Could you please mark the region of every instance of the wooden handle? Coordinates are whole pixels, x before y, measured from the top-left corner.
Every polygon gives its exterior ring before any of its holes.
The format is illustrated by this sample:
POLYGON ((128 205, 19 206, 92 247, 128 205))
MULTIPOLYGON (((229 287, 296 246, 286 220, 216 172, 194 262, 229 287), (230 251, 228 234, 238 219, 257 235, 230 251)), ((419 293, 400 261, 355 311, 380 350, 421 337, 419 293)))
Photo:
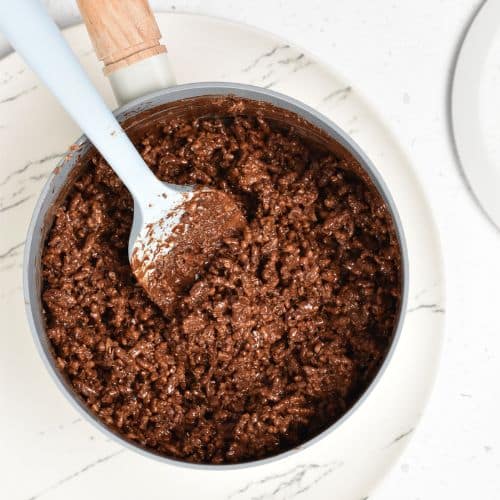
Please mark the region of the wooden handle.
POLYGON ((96 52, 100 60, 104 61, 104 73, 108 75, 116 70, 141 60, 167 51, 165 47, 159 43, 161 36, 158 26, 147 0, 76 0, 96 52))

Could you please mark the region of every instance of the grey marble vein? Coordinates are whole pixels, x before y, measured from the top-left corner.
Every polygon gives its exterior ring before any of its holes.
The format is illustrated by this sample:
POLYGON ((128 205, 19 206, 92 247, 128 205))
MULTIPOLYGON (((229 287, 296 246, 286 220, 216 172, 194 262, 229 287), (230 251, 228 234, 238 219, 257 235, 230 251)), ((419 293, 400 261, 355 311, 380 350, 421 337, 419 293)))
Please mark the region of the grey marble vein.
POLYGON ((292 73, 296 73, 299 71, 301 71, 313 65, 314 63, 313 61, 307 60, 303 60, 303 63, 299 65, 298 65, 292 69, 292 73))
POLYGON ((421 304, 414 307, 408 309, 406 313, 410 313, 421 310, 429 309, 434 313, 441 314, 445 312, 445 309, 441 307, 437 304, 436 303, 432 303, 430 304, 421 304))
POLYGON ((269 51, 259 56, 251 63, 242 70, 244 72, 248 72, 255 67, 264 59, 268 58, 272 56, 277 52, 281 50, 286 49, 290 47, 290 46, 286 44, 284 45, 279 45, 275 47, 269 51))
POLYGON ((268 72, 263 75, 262 75, 261 79, 264 80, 270 77, 274 72, 273 68, 272 70, 271 68, 268 72))
POLYGON ((1 104, 13 101, 24 95, 29 93, 33 91, 38 88, 38 85, 36 85, 32 87, 7 98, 0 100, 0 104, 1 104))
POLYGON ((295 73, 313 64, 313 61, 306 59, 304 53, 301 53, 296 56, 284 58, 268 64, 268 67, 277 64, 284 66, 293 66, 292 73, 295 73))
POLYGON ((0 254, 0 260, 2 260, 8 257, 15 255, 17 255, 17 250, 18 250, 23 247, 23 246, 25 242, 23 241, 11 247, 4 252, 0 254))
POLYGON ((267 83, 269 84, 264 85, 264 88, 268 89, 273 87, 274 86, 278 83, 279 83, 279 80, 274 80, 274 81, 267 83))
POLYGON ((0 213, 1 213, 5 212, 22 204, 29 200, 33 196, 28 196, 23 198, 22 198, 13 203, 6 205, 0 206, 0 213))
POLYGON ((28 177, 28 180, 33 181, 38 181, 43 179, 47 177, 47 172, 42 172, 42 173, 28 177))
POLYGON ((335 461, 334 462, 322 464, 306 464, 298 465, 287 472, 267 476, 259 480, 253 481, 248 483, 228 496, 227 499, 251 498, 253 500, 262 500, 268 498, 293 498, 305 492, 330 474, 335 470, 343 466, 343 462, 335 461))
POLYGON ((84 473, 93 468, 119 455, 126 450, 121 449, 103 457, 85 466, 79 470, 67 476, 56 482, 32 496, 27 500, 35 500, 52 491, 53 491, 62 485, 68 482, 84 473))
POLYGON ((298 56, 294 57, 288 57, 284 59, 279 60, 275 61, 279 64, 286 65, 299 61, 304 58, 304 53, 300 53, 298 56))
POLYGON ((411 428, 407 431, 401 434, 396 437, 389 443, 389 447, 393 445, 410 435, 414 430, 413 426, 412 428, 411 428))
POLYGON ((313 62, 305 57, 304 53, 301 53, 294 57, 290 57, 276 61, 276 64, 279 64, 283 66, 292 66, 291 73, 295 73, 307 67, 312 66, 313 62))
POLYGON ((333 98, 337 98, 337 100, 343 100, 347 98, 352 91, 352 87, 351 86, 347 86, 333 91, 324 97, 321 102, 327 102, 333 99, 333 98))
POLYGON ((339 463, 335 465, 332 465, 326 469, 317 477, 310 483, 304 486, 299 490, 292 496, 297 496, 306 491, 318 483, 324 478, 334 471, 336 469, 337 469, 343 465, 339 463))
POLYGON ((28 170, 30 167, 44 163, 50 160, 60 159, 65 153, 56 153, 54 154, 48 155, 40 159, 27 162, 26 164, 10 173, 0 182, 0 187, 8 183, 12 178, 21 174, 28 170))
POLYGON ((17 190, 12 193, 11 194, 12 197, 14 197, 20 194, 25 190, 25 186, 22 186, 17 189, 17 190))
MULTIPOLYGON (((296 73, 314 64, 313 62, 305 59, 299 59, 295 58, 290 61, 300 61, 299 63, 292 67, 288 74, 292 73, 296 73)), ((280 77, 273 80, 262 86, 265 88, 271 88, 278 84, 282 80, 286 77, 286 74, 281 74, 280 77)), ((268 77, 273 75, 276 73, 272 70, 271 70, 261 77, 260 81, 265 81, 268 77)))
MULTIPOLYGON (((238 495, 246 492, 254 485, 264 484, 276 479, 281 479, 279 478, 285 477, 290 474, 290 470, 286 472, 277 474, 265 477, 259 480, 252 482, 248 483, 244 486, 228 496, 227 498, 230 499, 238 495)), ((300 467, 305 467, 303 466, 297 466, 300 467)))
POLYGON ((246 72, 251 72, 253 76, 251 83, 260 85, 265 88, 271 88, 275 86, 290 75, 299 72, 315 63, 308 59, 304 53, 299 53, 288 45, 280 45, 259 56, 250 64, 241 71, 246 72))

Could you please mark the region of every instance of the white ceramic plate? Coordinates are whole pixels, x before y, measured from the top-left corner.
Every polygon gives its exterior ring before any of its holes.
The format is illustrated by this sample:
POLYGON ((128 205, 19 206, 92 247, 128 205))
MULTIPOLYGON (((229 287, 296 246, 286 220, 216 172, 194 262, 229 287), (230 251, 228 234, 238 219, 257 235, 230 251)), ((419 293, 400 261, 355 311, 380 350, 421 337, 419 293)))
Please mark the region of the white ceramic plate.
MULTIPOLYGON (((440 248, 431 212, 409 161, 379 117, 353 87, 331 70, 300 50, 267 33, 219 19, 191 15, 159 14, 158 18, 179 82, 228 80, 266 86, 288 94, 318 109, 355 137, 382 174, 396 202, 406 234, 410 261, 410 287, 408 313, 397 350, 381 381, 356 413, 327 438, 290 458, 249 469, 221 472, 194 471, 162 464, 125 450, 96 431, 92 426, 81 418, 56 388, 37 355, 26 323, 21 288, 21 266, 23 243, 33 207, 46 178, 71 143, 79 136, 79 131, 15 53, 0 62, 0 139, 1 163, 0 196, 1 237, 0 246, 0 309, 7 348, 0 351, 0 389, 4 403, 0 416, 1 465, 3 498, 84 499, 98 492, 100 497, 126 499, 149 498, 266 499, 309 498, 313 499, 360 500, 367 497, 404 449, 424 408, 436 373, 443 334, 443 281, 440 248), (18 477, 27 477, 20 485, 18 477)), ((100 70, 84 28, 79 26, 66 30, 65 35, 110 106, 115 107, 111 91, 100 70)))
POLYGON ((500 104, 500 67, 498 63, 500 59, 500 0, 487 0, 477 13, 468 30, 460 50, 455 69, 451 99, 452 122, 456 149, 467 180, 480 205, 495 225, 500 229, 500 115, 498 111, 500 104))

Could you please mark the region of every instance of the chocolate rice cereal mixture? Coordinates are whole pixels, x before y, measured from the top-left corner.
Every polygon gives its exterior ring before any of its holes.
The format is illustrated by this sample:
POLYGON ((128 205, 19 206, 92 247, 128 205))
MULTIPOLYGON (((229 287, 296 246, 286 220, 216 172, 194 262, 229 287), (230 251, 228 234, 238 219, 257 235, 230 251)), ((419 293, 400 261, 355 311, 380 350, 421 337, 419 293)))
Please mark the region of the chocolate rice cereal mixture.
POLYGON ((251 117, 235 114, 225 118, 207 117, 189 121, 174 118, 146 134, 139 147, 145 160, 160 179, 176 183, 210 185, 233 195, 249 222, 242 234, 224 240, 212 259, 178 299, 174 314, 166 318, 136 282, 129 265, 127 248, 132 219, 132 199, 125 187, 102 159, 96 155, 59 207, 43 253, 43 297, 48 333, 58 365, 80 397, 103 422, 123 436, 161 454, 193 462, 214 463, 242 462, 269 456, 298 445, 323 430, 343 415, 368 386, 386 353, 393 333, 400 300, 400 251, 389 213, 380 196, 342 160, 307 144, 292 131, 282 131, 258 115, 251 117))

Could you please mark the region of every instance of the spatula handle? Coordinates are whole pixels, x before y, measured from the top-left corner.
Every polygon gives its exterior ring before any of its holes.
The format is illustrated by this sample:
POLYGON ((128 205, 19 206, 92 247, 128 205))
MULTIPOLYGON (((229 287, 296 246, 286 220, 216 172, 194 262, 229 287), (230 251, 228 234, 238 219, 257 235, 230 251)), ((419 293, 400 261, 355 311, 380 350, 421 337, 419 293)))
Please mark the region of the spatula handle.
POLYGON ((161 34, 147 0, 76 0, 98 57, 104 64, 104 74, 109 74, 121 68, 155 55, 166 52, 165 46, 160 43, 161 34))
POLYGON ((116 98, 120 105, 149 93, 166 88, 176 83, 164 45, 160 44, 161 34, 147 0, 76 0, 98 57, 104 64, 104 72, 109 78, 116 98))

